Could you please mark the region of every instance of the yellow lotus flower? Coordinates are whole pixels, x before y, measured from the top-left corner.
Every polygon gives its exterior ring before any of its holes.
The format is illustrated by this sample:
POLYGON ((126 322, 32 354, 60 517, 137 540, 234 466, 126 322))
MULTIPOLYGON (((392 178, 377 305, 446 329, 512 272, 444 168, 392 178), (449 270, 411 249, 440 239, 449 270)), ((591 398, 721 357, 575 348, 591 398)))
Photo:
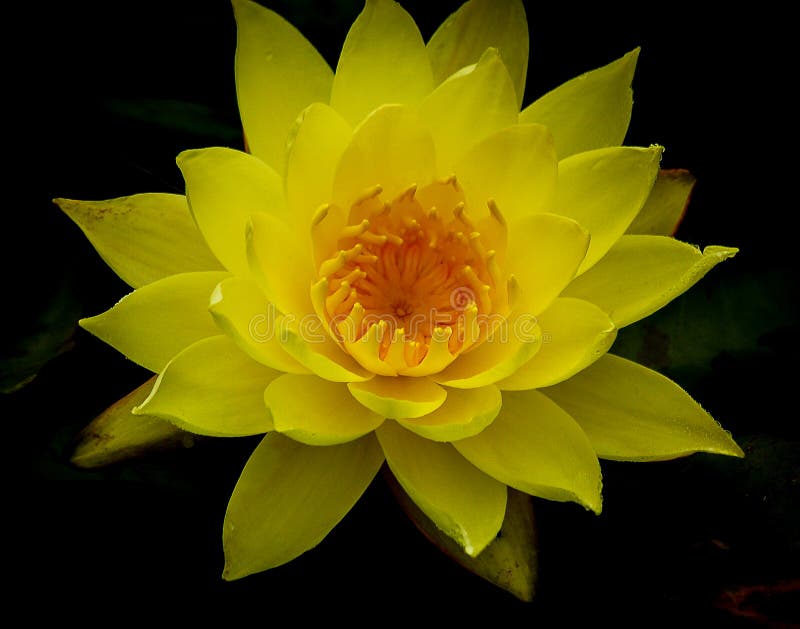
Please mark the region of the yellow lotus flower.
MULTIPOLYGON (((631 226, 663 224, 675 206, 651 195, 663 149, 622 146, 633 105, 630 84, 639 50, 563 85, 521 110, 528 56, 528 31, 521 1, 470 0, 448 19, 425 45, 412 18, 392 0, 369 0, 347 35, 335 74, 301 34, 275 13, 247 0, 233 0, 238 28, 236 75, 238 99, 249 152, 220 148, 185 151, 177 158, 186 182, 186 195, 149 194, 98 202, 59 201, 113 269, 135 289, 112 308, 80 325, 159 377, 136 413, 162 418, 199 435, 226 436, 265 434, 235 486, 224 521, 225 578, 232 579, 283 564, 318 544, 357 501, 384 461, 419 508, 470 555, 476 556, 495 538, 503 521, 508 486, 545 499, 574 502, 601 512, 601 473, 598 459, 662 460, 700 451, 742 456, 732 438, 675 383, 641 365, 607 354, 618 330, 662 307, 737 250, 721 247, 696 248, 656 233, 627 233, 631 226)), ((671 192, 674 181, 664 177, 657 185, 671 192)))

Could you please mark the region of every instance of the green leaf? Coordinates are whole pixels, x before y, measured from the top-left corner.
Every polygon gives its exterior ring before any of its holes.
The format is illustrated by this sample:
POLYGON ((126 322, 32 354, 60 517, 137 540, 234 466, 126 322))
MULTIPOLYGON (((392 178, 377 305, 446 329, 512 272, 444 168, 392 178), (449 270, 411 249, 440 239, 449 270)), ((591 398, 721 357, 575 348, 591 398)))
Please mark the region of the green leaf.
POLYGON ((704 376, 710 372, 713 360, 722 353, 744 356, 765 351, 767 347, 760 342, 768 334, 787 326, 797 325, 797 304, 786 297, 796 291, 793 281, 787 274, 779 271, 770 271, 722 278, 695 288, 644 320, 621 330, 611 352, 664 372, 682 376, 681 380, 685 383, 687 378, 704 376), (776 304, 785 304, 777 309, 776 304))
POLYGON ((103 104, 110 113, 120 117, 164 128, 218 141, 225 144, 241 142, 242 130, 235 124, 223 119, 214 109, 203 104, 177 100, 142 98, 130 100, 110 99, 103 104))
POLYGON ((460 565, 478 576, 507 591, 522 601, 529 602, 533 600, 536 588, 538 561, 535 523, 531 496, 508 487, 507 505, 503 524, 496 538, 475 559, 466 554, 454 540, 444 533, 422 512, 405 492, 389 471, 384 474, 400 506, 421 532, 436 546, 460 565))
POLYGON ((41 368, 52 359, 71 348, 73 344, 71 338, 76 328, 77 320, 80 314, 80 306, 72 291, 72 283, 68 277, 63 277, 42 307, 34 310, 35 314, 10 326, 9 330, 14 330, 13 335, 7 335, 0 360, 0 393, 11 393, 23 387, 34 379, 41 368))

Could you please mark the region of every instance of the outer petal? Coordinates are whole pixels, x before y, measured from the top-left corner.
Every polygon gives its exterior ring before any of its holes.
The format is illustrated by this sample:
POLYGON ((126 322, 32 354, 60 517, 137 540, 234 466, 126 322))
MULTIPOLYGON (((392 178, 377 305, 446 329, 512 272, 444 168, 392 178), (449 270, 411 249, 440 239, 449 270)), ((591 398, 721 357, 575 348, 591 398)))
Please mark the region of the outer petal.
POLYGON ((525 390, 549 386, 565 380, 602 357, 612 345, 616 337, 616 328, 610 318, 596 306, 586 301, 570 298, 555 299, 551 306, 539 316, 544 341, 539 352, 512 375, 497 384, 503 390, 525 390))
POLYGON ((303 233, 308 233, 313 215, 321 205, 331 200, 334 173, 340 158, 350 139, 352 132, 351 128, 337 112, 328 106, 320 103, 309 105, 298 120, 289 149, 286 168, 285 187, 287 201, 293 220, 303 233))
POLYGON ((273 421, 263 403, 263 389, 281 373, 253 361, 225 336, 221 335, 199 341, 185 349, 172 360, 158 378, 148 398, 133 410, 134 414, 151 415, 170 421, 180 428, 198 434, 213 436, 244 436, 264 433, 273 429, 273 421))
POLYGON ((193 437, 168 421, 149 416, 133 415, 132 410, 149 396, 157 377, 153 377, 107 408, 84 427, 77 439, 77 443, 69 462, 81 468, 97 468, 140 456, 149 452, 162 450, 181 445, 185 447, 193 444, 193 437))
POLYGON ((252 152, 279 172, 283 172, 287 134, 296 118, 305 107, 314 102, 328 102, 333 78, 331 69, 311 44, 290 24, 277 14, 249 0, 233 0, 238 32, 235 65, 238 103, 248 145, 252 152))
POLYGON ((432 37, 427 46, 436 83, 440 83, 456 71, 477 61, 488 47, 493 47, 498 49, 514 83, 518 110, 523 100, 528 63, 529 41, 526 13, 520 0, 469 0, 444 21, 432 37))
POLYGON ((502 397, 499 390, 493 384, 482 387, 470 389, 451 389, 447 391, 447 398, 441 407, 429 414, 417 419, 398 419, 397 422, 409 430, 423 437, 436 441, 448 442, 476 435, 488 426, 500 411, 502 404, 502 397))
POLYGON ((227 148, 216 147, 204 149, 185 151, 178 156, 177 162, 185 178, 190 208, 201 231, 211 249, 228 270, 240 276, 249 274, 245 246, 245 228, 250 215, 261 211, 282 217, 286 216, 281 180, 277 173, 264 163, 251 155, 227 148))
POLYGON ((348 512, 366 489, 383 462, 383 455, 377 440, 372 436, 337 446, 325 447, 307 446, 276 433, 270 433, 264 439, 247 462, 228 505, 223 531, 223 542, 226 560, 222 578, 231 580, 284 564, 317 545, 348 512))
POLYGON ((695 178, 688 170, 678 169, 661 170, 644 206, 628 228, 627 233, 634 234, 647 234, 669 236, 674 235, 686 210, 690 196, 696 182, 695 178))
POLYGON ((430 64, 423 40, 413 19, 402 7, 392 0, 367 0, 365 7, 352 26, 344 43, 337 67, 331 94, 331 104, 351 125, 356 125, 370 112, 385 103, 417 104, 433 89, 433 79, 430 64))
POLYGON ((209 297, 217 284, 228 276, 225 272, 197 272, 171 276, 144 286, 124 297, 111 309, 99 315, 83 319, 79 322, 82 327, 116 349, 135 362, 154 372, 161 372, 168 362, 180 351, 199 340, 220 334, 208 310, 209 297))
POLYGON ((665 460, 701 451, 742 457, 744 453, 727 432, 682 389, 669 379, 636 363, 608 354, 593 365, 565 382, 545 390, 544 393, 572 415, 588 436, 598 456, 609 459, 624 460, 665 460))
POLYGON ((629 147, 615 147, 578 154, 559 162, 559 174, 557 204, 557 213, 574 219, 590 232, 591 238, 589 249, 577 274, 582 273, 592 267, 613 245, 625 231, 643 206, 649 195, 658 172, 662 148, 655 146, 648 149, 629 147))
POLYGON ((598 69, 579 76, 544 95, 521 112, 519 122, 543 124, 550 129, 556 140, 556 149, 560 159, 588 150, 622 144, 631 118, 632 100, 631 83, 639 53, 637 48, 618 60, 598 69))
POLYGON ((135 288, 177 273, 223 269, 211 252, 192 219, 185 196, 172 194, 148 193, 101 201, 77 201, 66 199, 54 199, 55 203, 78 225, 104 260, 126 283, 135 288))
POLYGON ((502 411, 491 425, 477 436, 454 442, 456 449, 477 467, 499 481, 526 493, 557 501, 574 501, 599 514, 601 507, 601 476, 600 467, 589 440, 572 418, 544 395, 536 391, 504 392, 502 411))
POLYGON ((244 242, 250 273, 262 289, 268 300, 276 305, 283 313, 301 316, 314 312, 310 296, 310 292, 314 277, 310 236, 304 236, 297 230, 291 229, 275 217, 263 213, 252 215, 246 225, 244 242))
POLYGON ((390 469, 403 488, 426 515, 444 532, 462 547, 468 555, 475 557, 495 538, 503 522, 505 512, 507 492, 505 485, 488 476, 469 463, 450 444, 439 444, 418 437, 391 422, 387 422, 376 433, 390 469))
POLYGON ((393 198, 414 183, 421 186, 431 182, 435 175, 435 153, 433 141, 428 131, 422 126, 416 113, 409 108, 399 105, 385 105, 376 110, 355 130, 351 142, 343 154, 334 178, 334 199, 339 206, 347 208, 368 188, 378 185, 382 186, 386 198, 393 198))
POLYGON ((446 386, 461 389, 470 389, 487 386, 502 380, 512 374, 534 356, 541 346, 541 330, 534 316, 523 313, 514 313, 495 332, 494 336, 487 339, 479 346, 460 356, 449 366, 432 377, 437 382, 446 386))
POLYGON ((500 131, 488 137, 468 151, 456 165, 456 173, 467 197, 467 207, 475 211, 485 207, 489 198, 494 200, 509 224, 522 217, 539 212, 552 211, 554 205, 558 165, 556 160, 552 137, 547 129, 539 125, 516 125, 500 131))
POLYGON ((619 241, 597 265, 580 277, 575 279, 565 291, 564 296, 576 297, 594 303, 609 314, 617 327, 622 327, 650 315, 690 288, 718 263, 735 255, 738 250, 733 248, 710 246, 701 251, 695 247, 667 237, 643 235, 624 235, 619 241))
POLYGON ((372 379, 364 382, 352 382, 347 385, 354 398, 366 407, 384 417, 391 418, 415 418, 431 413, 441 406, 445 401, 447 394, 446 390, 427 378, 414 378, 377 376, 372 379))
POLYGON ((263 399, 272 413, 275 429, 289 437, 306 444, 325 446, 352 441, 372 431, 383 423, 383 417, 366 409, 353 398, 343 384, 330 382, 314 376, 287 375, 280 377, 270 383, 263 395, 263 399))
POLYGON ((420 105, 420 118, 433 136, 436 147, 438 173, 454 173, 454 165, 466 150, 486 136, 517 123, 518 112, 513 84, 507 70, 495 49, 488 49, 477 64, 440 84, 420 105))
POLYGON ((519 284, 521 291, 520 299, 526 312, 538 314, 543 312, 573 279, 590 246, 590 235, 574 220, 557 215, 542 213, 520 219, 509 229, 508 252, 508 266, 519 284))
POLYGON ((257 284, 251 280, 239 277, 231 277, 218 284, 210 298, 209 311, 217 324, 237 345, 240 349, 262 364, 282 372, 297 373, 309 373, 309 371, 292 358, 283 348, 280 342, 281 325, 281 316, 273 305, 266 300, 257 284))

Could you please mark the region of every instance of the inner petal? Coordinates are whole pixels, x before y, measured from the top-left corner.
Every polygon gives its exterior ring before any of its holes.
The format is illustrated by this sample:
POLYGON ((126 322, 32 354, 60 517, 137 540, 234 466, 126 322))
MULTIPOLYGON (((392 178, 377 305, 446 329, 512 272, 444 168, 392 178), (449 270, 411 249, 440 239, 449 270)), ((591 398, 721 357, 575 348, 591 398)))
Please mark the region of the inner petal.
POLYGON ((318 307, 340 345, 366 368, 381 375, 421 376, 439 372, 464 351, 481 342, 504 320, 506 293, 497 262, 497 250, 492 246, 503 241, 496 235, 505 229, 498 213, 496 224, 482 234, 468 215, 461 189, 452 177, 417 190, 415 185, 390 201, 384 199, 381 186, 377 185, 365 191, 348 210, 328 213, 340 217, 335 230, 319 229, 316 233, 327 237, 328 243, 314 243, 329 255, 319 263, 318 275, 324 289, 318 307))

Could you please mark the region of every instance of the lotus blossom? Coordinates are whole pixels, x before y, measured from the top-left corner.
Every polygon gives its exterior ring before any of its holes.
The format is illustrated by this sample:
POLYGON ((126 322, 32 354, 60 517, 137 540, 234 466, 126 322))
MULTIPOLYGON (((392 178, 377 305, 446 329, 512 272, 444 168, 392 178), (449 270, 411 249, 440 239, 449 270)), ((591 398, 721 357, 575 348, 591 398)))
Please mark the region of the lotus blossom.
POLYGON ((151 193, 104 201, 56 200, 86 234, 106 262, 135 290, 106 312, 81 321, 82 327, 159 377, 133 414, 161 418, 196 434, 224 437, 265 435, 245 466, 230 500, 224 523, 225 578, 233 579, 281 565, 317 545, 354 505, 384 462, 416 505, 469 555, 476 556, 496 537, 504 519, 508 487, 545 499, 575 502, 597 513, 601 511, 601 458, 632 461, 666 460, 699 451, 743 456, 735 442, 683 389, 655 371, 608 353, 619 330, 663 307, 737 250, 713 245, 703 250, 672 239, 675 180, 658 174, 662 147, 622 147, 632 109, 631 82, 639 50, 556 88, 521 110, 528 60, 528 30, 520 1, 470 0, 444 22, 426 45, 410 15, 393 0, 369 0, 349 31, 334 73, 310 43, 279 15, 248 0, 233 0, 237 25, 236 88, 248 152, 221 147, 185 151, 177 159, 186 183, 186 195, 151 193))

